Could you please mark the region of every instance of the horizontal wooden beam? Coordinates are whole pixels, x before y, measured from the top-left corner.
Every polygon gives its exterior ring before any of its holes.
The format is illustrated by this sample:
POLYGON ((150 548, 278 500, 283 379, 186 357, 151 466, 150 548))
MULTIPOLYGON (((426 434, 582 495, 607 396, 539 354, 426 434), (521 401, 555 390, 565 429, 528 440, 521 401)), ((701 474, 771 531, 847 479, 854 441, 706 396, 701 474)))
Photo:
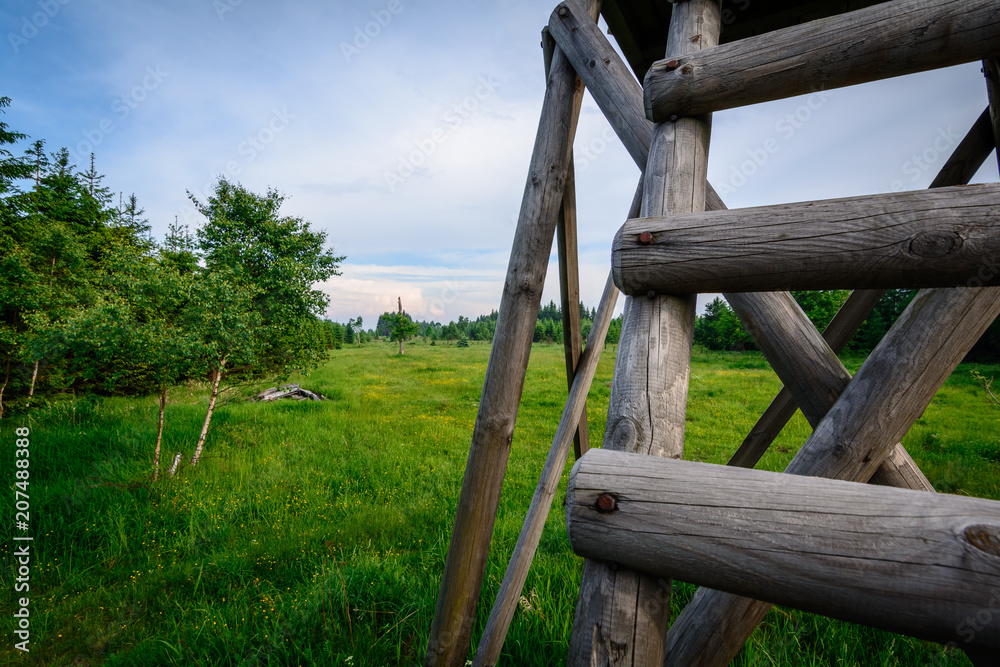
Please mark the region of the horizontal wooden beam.
POLYGON ((646 116, 655 122, 667 121, 674 115, 685 116, 732 108, 970 62, 1000 53, 1000 2, 996 0, 898 0, 759 35, 681 57, 656 61, 644 78, 646 116))
POLYGON ((661 217, 629 219, 614 238, 612 263, 616 285, 626 294, 741 292, 789 290, 856 289, 1000 285, 1000 185, 988 184, 661 217))
POLYGON ((939 642, 959 642, 1000 649, 1000 598, 1000 503, 982 499, 921 492, 593 449, 577 463, 570 476, 566 508, 569 539, 577 555, 607 561, 665 578, 673 578, 812 612, 939 642))

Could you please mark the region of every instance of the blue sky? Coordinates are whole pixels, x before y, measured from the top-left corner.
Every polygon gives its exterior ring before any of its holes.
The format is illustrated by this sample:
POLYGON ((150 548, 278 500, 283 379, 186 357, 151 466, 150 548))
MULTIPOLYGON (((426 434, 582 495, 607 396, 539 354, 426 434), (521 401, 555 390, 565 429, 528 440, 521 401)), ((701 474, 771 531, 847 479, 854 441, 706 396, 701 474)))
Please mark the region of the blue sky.
MULTIPOLYGON (((221 173, 260 193, 271 185, 288 195, 284 211, 327 231, 337 253, 347 255, 342 274, 323 286, 331 296, 328 316, 341 321, 360 315, 370 324, 401 295, 405 309, 417 318, 444 321, 486 313, 498 306, 544 88, 539 34, 555 4, 554 0, 515 0, 502 3, 405 0, 342 2, 250 0, 195 0, 112 2, 76 0, 7 0, 0 9, 0 93, 14 100, 5 118, 11 128, 45 140, 50 151, 66 145, 82 165, 92 151, 110 189, 136 194, 159 238, 175 217, 193 227, 200 223, 184 192, 204 195, 221 173)), ((730 208, 924 188, 987 103, 978 63, 954 68, 714 114, 709 177, 730 208)), ((627 212, 639 173, 589 97, 585 103, 576 142, 582 300, 595 307, 609 268, 611 239, 627 212)), ((554 257, 542 300, 559 299, 554 257)), ((990 159, 975 181, 997 181, 997 161, 990 159)))

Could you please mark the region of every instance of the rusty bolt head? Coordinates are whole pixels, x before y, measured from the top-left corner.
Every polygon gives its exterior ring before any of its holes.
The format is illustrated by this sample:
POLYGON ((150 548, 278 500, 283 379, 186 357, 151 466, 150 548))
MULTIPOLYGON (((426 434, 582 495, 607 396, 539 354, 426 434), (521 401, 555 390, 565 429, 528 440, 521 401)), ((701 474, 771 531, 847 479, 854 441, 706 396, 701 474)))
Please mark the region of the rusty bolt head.
POLYGON ((598 512, 605 514, 611 513, 617 510, 617 501, 612 495, 605 493, 597 497, 595 506, 598 512))
POLYGON ((671 60, 666 63, 665 67, 666 71, 674 71, 679 67, 680 63, 676 60, 671 60))
POLYGON ((642 232, 638 238, 640 244, 645 245, 650 245, 653 241, 653 237, 651 233, 647 232, 642 232))
POLYGON ((647 293, 647 297, 650 298, 654 298, 656 297, 656 293, 655 290, 649 290, 647 293))
POLYGON ((568 8, 564 5, 560 5, 557 12, 560 17, 566 17, 569 13, 569 12, 568 8))

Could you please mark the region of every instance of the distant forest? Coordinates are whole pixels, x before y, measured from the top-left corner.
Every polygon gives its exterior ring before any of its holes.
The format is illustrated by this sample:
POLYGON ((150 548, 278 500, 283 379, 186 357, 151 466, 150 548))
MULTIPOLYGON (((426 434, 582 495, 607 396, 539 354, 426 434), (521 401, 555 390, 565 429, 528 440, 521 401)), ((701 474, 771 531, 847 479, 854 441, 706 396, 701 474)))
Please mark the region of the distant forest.
MULTIPOLYGON (((707 305, 703 314, 697 317, 694 332, 694 343, 710 350, 741 351, 757 349, 751 336, 726 301, 717 297, 707 305)), ((870 353, 916 294, 915 289, 892 289, 886 293, 847 346, 847 352, 862 354, 870 353)), ((488 315, 481 315, 473 320, 462 316, 448 324, 414 320, 416 335, 430 341, 443 340, 449 341, 466 340, 492 341, 498 315, 495 310, 488 315)), ((822 331, 850 295, 848 289, 822 291, 800 291, 792 293, 812 322, 822 331)), ((561 343, 563 333, 561 307, 551 300, 548 305, 540 306, 535 328, 534 342, 561 343)), ((392 339, 392 333, 387 318, 392 315, 386 312, 378 321, 373 331, 356 333, 357 327, 328 323, 340 343, 356 342, 355 335, 392 339)), ((997 320, 987 331, 969 354, 970 358, 981 360, 1000 359, 1000 320, 997 320)), ((580 302, 580 313, 583 337, 586 341, 597 311, 580 302)), ((617 343, 621 334, 622 316, 618 316, 610 325, 605 343, 617 343)))

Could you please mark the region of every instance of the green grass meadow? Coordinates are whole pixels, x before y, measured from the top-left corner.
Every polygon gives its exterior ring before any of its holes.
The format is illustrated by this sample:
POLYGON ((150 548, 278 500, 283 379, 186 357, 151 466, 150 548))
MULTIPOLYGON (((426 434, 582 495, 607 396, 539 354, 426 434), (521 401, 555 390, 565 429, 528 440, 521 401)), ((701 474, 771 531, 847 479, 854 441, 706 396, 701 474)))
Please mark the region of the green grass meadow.
MULTIPOLYGON (((217 411, 201 465, 152 483, 150 473, 156 425, 156 399, 65 400, 0 423, 11 500, 14 481, 14 427, 30 427, 30 532, 34 537, 30 579, 31 641, 28 655, 13 649, 11 615, 5 617, 0 661, 14 665, 404 665, 420 663, 431 621, 487 361, 489 346, 408 345, 402 358, 391 343, 332 351, 330 363, 298 382, 330 400, 254 404, 235 394, 217 411)), ((939 491, 1000 499, 1000 409, 987 403, 967 364, 956 371, 903 442, 939 491)), ((736 665, 967 665, 966 657, 931 644, 784 609, 774 609, 737 658, 736 665)), ((543 344, 533 349, 494 535, 476 633, 481 633, 553 436, 567 394, 562 348, 543 344)), ((685 457, 724 464, 774 396, 780 384, 760 355, 697 352, 692 361, 685 457)), ((563 665, 583 562, 571 552, 565 530, 559 492, 504 648, 501 665, 563 665)), ((207 386, 172 389, 166 420, 164 469, 177 451, 190 460, 207 404, 207 386)), ((609 345, 601 361, 588 403, 590 439, 595 446, 602 440, 615 350, 609 345)), ((782 470, 810 431, 798 413, 757 467, 782 470)), ((2 586, 11 610, 18 595, 14 593, 13 501, 5 505, 2 586)), ((694 594, 692 585, 674 583, 674 612, 694 594)), ((984 376, 1000 375, 997 367, 975 366, 984 376)), ((853 372, 862 360, 846 360, 853 372)))

